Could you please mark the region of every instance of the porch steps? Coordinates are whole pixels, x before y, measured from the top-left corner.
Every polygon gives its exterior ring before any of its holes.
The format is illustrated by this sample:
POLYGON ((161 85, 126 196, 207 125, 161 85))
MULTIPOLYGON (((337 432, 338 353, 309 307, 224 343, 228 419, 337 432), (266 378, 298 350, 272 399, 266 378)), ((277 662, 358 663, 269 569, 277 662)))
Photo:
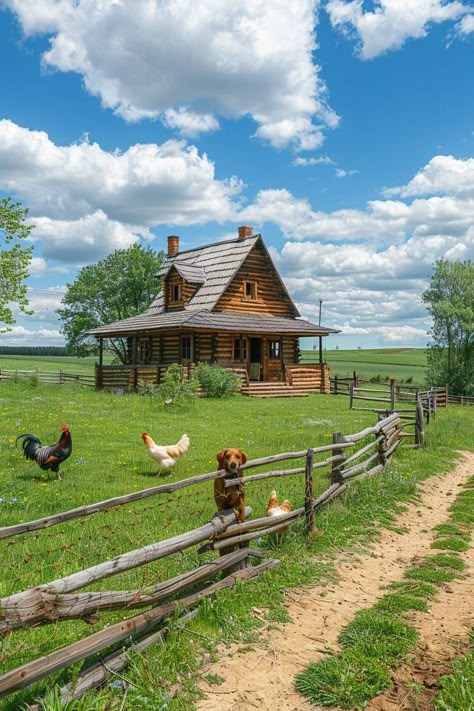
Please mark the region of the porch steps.
POLYGON ((249 384, 241 388, 241 393, 245 395, 261 399, 265 398, 284 397, 306 397, 308 393, 293 387, 283 382, 259 382, 251 381, 249 384))

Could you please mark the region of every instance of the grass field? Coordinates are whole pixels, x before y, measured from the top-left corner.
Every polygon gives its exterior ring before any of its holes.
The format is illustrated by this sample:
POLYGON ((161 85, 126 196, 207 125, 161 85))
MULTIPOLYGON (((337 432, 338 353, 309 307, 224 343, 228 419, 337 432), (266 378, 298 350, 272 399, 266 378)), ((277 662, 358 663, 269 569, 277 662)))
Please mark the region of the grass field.
MULTIPOLYGON (((237 396, 229 401, 196 400, 186 409, 163 408, 154 398, 92 391, 66 386, 31 385, 0 382, 0 445, 2 456, 0 526, 43 517, 77 506, 156 485, 156 465, 148 457, 140 438, 141 431, 148 430, 159 443, 172 444, 186 431, 191 439, 190 451, 166 481, 215 470, 215 453, 227 445, 244 448, 251 458, 329 443, 333 431, 356 432, 373 423, 373 414, 348 411, 346 399, 327 396, 264 401, 237 396), (34 463, 25 461, 15 446, 16 435, 33 431, 46 443, 56 442, 62 421, 69 423, 75 451, 62 468, 62 482, 39 469, 34 463)), ((203 654, 214 655, 216 643, 240 640, 247 644, 256 638, 260 622, 252 613, 252 607, 265 608, 268 620, 284 620, 283 591, 290 586, 311 582, 331 574, 327 555, 355 541, 370 540, 381 526, 389 523, 400 502, 414 496, 417 481, 431 474, 449 469, 455 458, 454 448, 473 449, 474 411, 453 407, 441 412, 428 431, 426 451, 399 450, 391 467, 384 476, 354 485, 348 494, 317 515, 316 526, 323 533, 306 547, 301 527, 293 531, 278 551, 268 551, 282 560, 281 569, 203 603, 187 634, 172 634, 168 642, 137 658, 127 677, 131 683, 124 709, 165 708, 171 711, 189 711, 196 693, 195 684, 203 654), (167 699, 170 688, 179 688, 176 698, 167 699)), ((215 509, 210 483, 189 490, 145 501, 41 531, 0 542, 0 566, 11 573, 0 580, 0 596, 66 575, 117 555, 188 530, 210 519, 215 509)), ((5 670, 89 634, 127 615, 123 613, 107 613, 94 626, 74 621, 21 632, 0 640, 0 664, 5 670)), ((193 568, 202 560, 192 548, 173 560, 167 559, 96 584, 90 589, 135 589, 193 568)), ((102 691, 88 693, 75 709, 91 711, 120 708, 123 691, 107 687, 102 691)), ((12 711, 69 677, 65 671, 0 703, 1 710, 12 711)), ((246 498, 256 517, 263 515, 273 481, 248 484, 246 498)), ((277 481, 278 495, 290 498, 294 507, 303 504, 302 475, 277 481)), ((319 473, 315 478, 315 494, 327 487, 327 477, 319 473)), ((59 707, 50 705, 46 711, 56 711, 59 707)))
MULTIPOLYGON (((424 384, 426 369, 426 351, 422 349, 399 349, 343 350, 324 351, 324 357, 329 364, 331 375, 337 375, 343 377, 351 376, 355 369, 361 378, 366 379, 379 375, 384 379, 393 377, 400 381, 405 381, 410 378, 416 384, 424 384)), ((22 356, 0 355, 0 368, 15 370, 29 370, 39 369, 43 371, 56 371, 63 370, 75 373, 92 373, 96 357, 78 358, 71 356, 22 356)), ((318 361, 319 351, 302 351, 302 362, 311 362, 318 361)), ((106 356, 105 362, 110 361, 112 356, 106 356)))
MULTIPOLYGON (((406 381, 411 378, 414 383, 424 384, 426 375, 426 349, 403 348, 405 349, 378 349, 356 350, 330 350, 324 351, 324 357, 329 364, 331 376, 337 375, 343 377, 351 377, 354 370, 356 371, 361 379, 369 379, 379 375, 383 378, 394 378, 399 381, 406 381)), ((302 351, 302 362, 318 361, 319 351, 302 351)))

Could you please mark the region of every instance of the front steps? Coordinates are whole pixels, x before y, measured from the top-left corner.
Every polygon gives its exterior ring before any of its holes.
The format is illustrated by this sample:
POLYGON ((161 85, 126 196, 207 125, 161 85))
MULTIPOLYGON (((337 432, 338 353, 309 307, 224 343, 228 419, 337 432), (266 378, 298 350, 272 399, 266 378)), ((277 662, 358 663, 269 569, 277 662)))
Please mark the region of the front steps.
POLYGON ((308 393, 291 386, 284 382, 272 382, 250 381, 248 385, 242 386, 241 391, 242 394, 257 398, 294 397, 306 397, 308 393))

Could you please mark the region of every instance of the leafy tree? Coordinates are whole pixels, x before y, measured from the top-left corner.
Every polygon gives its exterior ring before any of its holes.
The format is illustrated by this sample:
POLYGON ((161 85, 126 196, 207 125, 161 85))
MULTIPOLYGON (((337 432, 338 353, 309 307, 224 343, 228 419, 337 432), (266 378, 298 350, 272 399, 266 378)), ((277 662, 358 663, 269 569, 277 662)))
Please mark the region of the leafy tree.
POLYGON ((19 203, 15 203, 8 197, 0 199, 0 331, 11 330, 7 327, 15 323, 9 303, 17 303, 22 312, 28 314, 32 313, 28 308, 28 303, 26 287, 24 281, 29 273, 29 266, 32 256, 33 247, 24 248, 18 240, 26 239, 34 226, 24 224, 29 210, 19 203), (1 323, 6 324, 6 328, 1 327, 1 323))
MULTIPOLYGON (((62 330, 65 335, 68 348, 82 357, 97 350, 95 340, 86 334, 87 331, 109 323, 137 315, 147 309, 161 287, 157 275, 163 262, 164 252, 156 252, 149 248, 145 249, 138 245, 134 245, 127 249, 117 250, 99 262, 82 268, 74 283, 67 285, 67 291, 62 301, 63 307, 57 311, 62 321, 62 330)), ((119 338, 111 343, 112 348, 121 360, 125 363, 126 353, 126 343, 119 338)))
POLYGON ((429 288, 423 293, 422 298, 433 318, 433 326, 430 333, 432 340, 428 348, 428 377, 430 384, 439 386, 447 383, 453 394, 474 395, 474 263, 469 260, 462 262, 453 262, 442 259, 437 261, 429 288))

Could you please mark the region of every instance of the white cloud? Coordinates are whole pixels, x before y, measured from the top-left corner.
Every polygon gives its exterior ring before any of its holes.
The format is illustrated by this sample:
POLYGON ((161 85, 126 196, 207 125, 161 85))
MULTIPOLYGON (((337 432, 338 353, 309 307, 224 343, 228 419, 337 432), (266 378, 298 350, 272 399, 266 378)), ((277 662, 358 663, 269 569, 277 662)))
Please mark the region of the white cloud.
POLYGON ((302 157, 298 156, 292 161, 292 165, 299 167, 300 166, 305 167, 309 166, 324 165, 334 165, 334 161, 327 156, 313 157, 302 157))
POLYGON ((429 162, 407 185, 384 190, 384 194, 388 196, 393 195, 398 195, 405 197, 424 195, 443 194, 458 195, 474 197, 474 158, 458 159, 450 155, 439 155, 432 158, 429 162))
POLYGON ((461 21, 456 25, 456 29, 457 33, 461 36, 466 36, 474 32, 474 14, 470 14, 463 17, 461 21))
POLYGON ((354 175, 359 173, 359 171, 355 169, 349 170, 339 169, 335 169, 335 174, 337 178, 342 178, 354 175))
POLYGON ((216 180, 213 163, 193 146, 189 146, 183 141, 168 141, 163 144, 137 144, 122 152, 107 152, 96 143, 89 143, 86 137, 71 146, 56 146, 44 132, 25 129, 8 120, 0 120, 0 189, 17 195, 28 204, 32 221, 36 226, 32 237, 42 239, 43 257, 76 262, 91 262, 118 248, 130 246, 139 236, 150 238, 149 228, 161 224, 190 225, 230 219, 235 211, 234 200, 238 199, 243 185, 236 179, 216 180))
POLYGON ((64 345, 64 339, 59 330, 42 328, 36 329, 30 329, 20 325, 10 327, 10 331, 0 334, 0 341, 2 345, 31 345, 32 343, 40 345, 64 345))
POLYGON ((235 119, 249 115, 258 123, 256 135, 277 147, 292 145, 297 149, 315 149, 322 141, 321 125, 334 128, 339 119, 328 106, 326 88, 311 54, 316 50, 315 24, 320 0, 299 0, 290 4, 284 0, 234 0, 230 4, 217 0, 182 0, 178 2, 152 2, 148 0, 125 0, 104 2, 97 0, 3 0, 5 6, 15 13, 26 35, 48 34, 51 48, 43 54, 43 65, 60 71, 80 73, 88 92, 100 98, 103 105, 130 121, 154 117, 188 135, 217 128, 218 122, 214 115, 235 119))
POLYGON ((32 277, 39 277, 43 276, 46 272, 53 273, 67 273, 68 271, 67 267, 59 265, 55 266, 47 263, 46 260, 40 257, 33 257, 29 265, 29 275, 32 277))
POLYGON ((333 26, 349 37, 357 37, 359 54, 364 59, 371 59, 388 51, 398 49, 409 39, 424 38, 428 33, 430 25, 456 20, 473 9, 456 0, 374 0, 374 10, 364 10, 363 0, 328 0, 326 8, 333 26))

